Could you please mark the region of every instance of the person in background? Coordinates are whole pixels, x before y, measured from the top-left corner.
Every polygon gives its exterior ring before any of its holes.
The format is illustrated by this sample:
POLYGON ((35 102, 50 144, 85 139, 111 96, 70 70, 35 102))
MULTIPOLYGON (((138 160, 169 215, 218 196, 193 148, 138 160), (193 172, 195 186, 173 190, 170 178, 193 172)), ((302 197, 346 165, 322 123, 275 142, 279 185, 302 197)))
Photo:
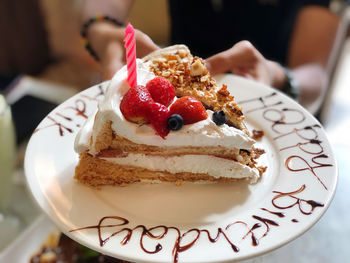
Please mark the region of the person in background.
MULTIPOLYGON (((239 0, 235 1, 217 0, 188 1, 182 0, 169 0, 169 5, 171 21, 171 44, 186 44, 194 54, 206 58, 207 67, 212 74, 231 72, 269 85, 283 91, 298 101, 304 106, 315 113, 320 106, 326 91, 328 81, 327 66, 335 40, 340 18, 329 10, 329 1, 319 0, 305 1, 301 0, 293 1, 271 0, 239 0)), ((124 63, 124 54, 123 41, 124 28, 107 21, 94 23, 87 29, 87 36, 90 44, 94 51, 100 59, 105 79, 110 78, 124 63)), ((99 13, 115 18, 122 24, 126 23, 128 14, 133 4, 132 0, 117 1, 109 0, 97 1, 85 1, 83 12, 83 22, 99 13)), ((136 34, 137 44, 137 56, 141 57, 158 48, 148 36, 138 30, 136 34)))
MULTIPOLYGON (((339 24, 339 17, 329 10, 329 0, 297 0, 293 1, 275 0, 194 0, 190 1, 180 0, 168 0, 171 22, 171 44, 186 44, 193 54, 206 59, 207 65, 212 74, 230 72, 265 83, 283 91, 296 99, 314 114, 319 108, 325 94, 328 82, 327 67, 339 24)), ((0 81, 24 73, 37 74, 45 70, 52 61, 68 58, 81 68, 85 66, 96 71, 102 71, 102 79, 109 79, 125 63, 123 42, 124 30, 134 0, 81 0, 69 1, 29 0, 24 4, 19 0, 3 0, 0 4, 2 39, 0 46, 0 81), (86 37, 91 48, 99 59, 96 64, 84 49, 79 37, 79 28, 99 13, 114 19, 119 23, 101 20, 90 24, 86 29, 86 37), (44 27, 45 21, 54 29, 59 23, 61 29, 52 34, 44 27), (57 12, 64 13, 62 21, 57 19, 57 12), (70 26, 61 26, 67 22, 70 26)), ((147 35, 140 31, 136 31, 138 57, 142 57, 155 49, 159 48, 147 35)), ((76 69, 72 78, 84 71, 76 69)), ((157 10, 152 14, 145 14, 145 16, 157 15, 157 10)), ((62 72, 73 71, 69 68, 62 72)))
POLYGON ((47 35, 43 26, 41 13, 38 1, 34 0, 23 1, 15 0, 2 0, 0 3, 0 30, 1 34, 0 49, 0 91, 2 91, 11 80, 20 74, 38 74, 50 60, 49 55, 49 46, 46 40, 47 39, 47 35))

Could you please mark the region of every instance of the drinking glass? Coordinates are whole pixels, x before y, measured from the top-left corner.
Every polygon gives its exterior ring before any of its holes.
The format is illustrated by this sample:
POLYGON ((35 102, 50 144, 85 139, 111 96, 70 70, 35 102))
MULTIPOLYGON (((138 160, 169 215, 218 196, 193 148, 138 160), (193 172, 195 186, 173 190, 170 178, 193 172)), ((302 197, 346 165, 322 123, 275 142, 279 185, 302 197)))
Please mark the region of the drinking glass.
POLYGON ((5 98, 0 94, 0 238, 0 252, 16 234, 19 228, 19 224, 18 220, 15 216, 10 213, 9 204, 10 197, 13 184, 12 181, 12 176, 14 172, 15 152, 15 134, 10 106, 6 102, 5 98))

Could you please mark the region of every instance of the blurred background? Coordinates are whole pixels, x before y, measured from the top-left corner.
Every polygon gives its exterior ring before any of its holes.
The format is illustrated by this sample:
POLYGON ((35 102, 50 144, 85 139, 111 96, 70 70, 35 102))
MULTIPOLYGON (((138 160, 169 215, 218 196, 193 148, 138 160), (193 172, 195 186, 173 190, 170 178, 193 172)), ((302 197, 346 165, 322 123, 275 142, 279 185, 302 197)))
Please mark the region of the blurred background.
MULTIPOLYGON (((14 162, 15 166, 5 179, 4 172, 0 176, 0 192, 5 192, 6 183, 12 185, 11 191, 6 195, 6 212, 9 217, 6 227, 0 227, 0 258, 14 252, 17 246, 26 246, 25 237, 33 233, 38 225, 45 225, 47 232, 39 238, 35 248, 24 253, 32 253, 40 248, 41 244, 55 227, 44 217, 35 204, 27 190, 23 170, 23 161, 27 142, 34 129, 45 116, 60 103, 80 91, 101 82, 101 67, 83 47, 80 37, 81 17, 81 0, 74 1, 68 0, 34 0, 18 1, 0 0, 0 92, 6 100, 0 100, 0 166, 8 165, 14 162), (8 109, 11 109, 13 125, 9 119, 8 109)), ((280 262, 282 255, 285 262, 346 262, 350 256, 348 249, 350 230, 350 202, 347 194, 350 190, 350 168, 347 158, 350 154, 350 98, 349 94, 350 82, 350 11, 347 1, 333 0, 330 6, 331 11, 340 16, 341 20, 329 67, 330 77, 328 90, 317 117, 325 127, 339 163, 339 185, 334 201, 326 214, 317 225, 301 237, 284 247, 264 256, 254 259, 248 262, 280 262), (327 241, 324 239, 325 233, 329 233, 327 241)), ((168 2, 164 0, 137 0, 132 7, 129 19, 135 28, 139 29, 148 35, 160 46, 168 46, 170 38, 170 20, 168 12, 168 2), (156 15, 149 15, 156 11, 156 15)), ((0 222, 5 220, 0 213, 0 222)))
MULTIPOLYGON (((18 72, 34 77, 38 80, 73 88, 77 90, 81 90, 100 82, 101 78, 98 72, 99 66, 83 47, 80 35, 82 20, 82 1, 56 0, 46 0, 38 1, 31 0, 27 1, 0 1, 0 8, 7 11, 5 15, 1 17, 0 28, 3 33, 1 37, 2 47, 0 52, 1 60, 0 66, 1 82, 0 86, 2 90, 17 76, 18 72), (26 19, 16 19, 17 23, 13 23, 13 17, 26 19)), ((149 1, 136 1, 132 8, 129 19, 135 27, 149 35, 157 44, 165 46, 169 43, 169 33, 170 27, 166 0, 151 0, 149 1), (158 15, 149 15, 156 9, 158 15)))

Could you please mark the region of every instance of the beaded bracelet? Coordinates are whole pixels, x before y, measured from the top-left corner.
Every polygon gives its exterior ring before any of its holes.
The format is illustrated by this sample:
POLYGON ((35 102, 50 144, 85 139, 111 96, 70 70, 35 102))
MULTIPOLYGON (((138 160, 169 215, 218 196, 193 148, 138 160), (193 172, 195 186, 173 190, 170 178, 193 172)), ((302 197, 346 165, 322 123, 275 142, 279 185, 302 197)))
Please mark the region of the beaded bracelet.
POLYGON ((299 101, 300 89, 294 78, 293 72, 289 69, 285 67, 283 67, 284 71, 286 75, 286 81, 284 86, 282 89, 283 92, 293 99, 298 102, 299 101))
POLYGON ((84 23, 82 27, 81 34, 82 42, 86 49, 93 58, 97 61, 99 61, 100 60, 96 53, 92 48, 88 40, 87 35, 87 31, 90 26, 94 23, 98 21, 107 21, 112 23, 118 26, 123 26, 123 23, 120 22, 114 18, 106 15, 99 14, 95 16, 97 17, 91 18, 86 22, 84 23))

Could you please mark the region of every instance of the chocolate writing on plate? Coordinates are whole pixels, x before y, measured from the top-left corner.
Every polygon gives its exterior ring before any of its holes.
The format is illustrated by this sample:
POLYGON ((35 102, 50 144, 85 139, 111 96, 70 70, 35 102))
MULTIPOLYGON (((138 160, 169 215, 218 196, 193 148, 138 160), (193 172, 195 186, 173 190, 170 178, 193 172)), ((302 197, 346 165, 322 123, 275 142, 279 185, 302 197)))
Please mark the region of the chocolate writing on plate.
MULTIPOLYGON (((209 229, 195 228, 187 230, 181 230, 175 226, 171 226, 161 225, 149 227, 143 225, 139 225, 132 227, 128 219, 117 216, 108 216, 102 217, 96 225, 88 226, 70 230, 70 232, 89 230, 96 230, 99 241, 99 245, 102 247, 114 237, 121 239, 120 244, 125 247, 133 236, 139 239, 140 248, 147 254, 155 254, 160 252, 163 248, 162 241, 169 246, 169 242, 164 240, 169 232, 175 233, 175 239, 172 245, 172 257, 174 263, 178 262, 181 253, 189 250, 198 244, 198 241, 201 236, 205 237, 210 243, 216 243, 219 239, 224 239, 225 243, 232 249, 233 253, 238 253, 240 250, 237 244, 230 240, 244 240, 250 236, 252 246, 258 246, 260 241, 269 234, 271 227, 278 227, 280 222, 276 221, 286 216, 281 212, 276 212, 263 208, 261 210, 267 212, 267 215, 251 215, 252 221, 248 222, 237 220, 221 228, 217 228, 214 234, 210 233, 209 229), (147 239, 155 240, 158 242, 151 248, 147 248, 145 244, 147 239), (245 230, 243 234, 239 230, 236 234, 235 227, 238 225, 243 226, 245 230), (276 218, 269 218, 272 213, 276 218), (113 228, 113 232, 109 230, 113 228), (187 237, 185 243, 184 238, 187 237), (102 231, 107 228, 107 231, 102 231)), ((283 210, 289 209, 297 205, 301 213, 305 215, 311 215, 315 209, 324 205, 313 200, 306 200, 296 196, 305 190, 306 186, 304 185, 300 188, 291 192, 272 191, 275 195, 272 200, 272 204, 276 208, 283 210), (285 204, 289 199, 293 201, 287 205, 278 205, 280 200, 285 204), (308 209, 303 206, 303 203, 309 206, 308 209)), ((298 220, 293 218, 291 222, 298 222, 298 220)))
POLYGON ((71 105, 62 106, 55 110, 46 117, 46 120, 51 123, 44 126, 38 128, 33 132, 35 133, 41 130, 46 129, 52 127, 57 127, 58 133, 61 137, 66 135, 66 133, 74 133, 76 128, 80 128, 83 122, 87 119, 89 114, 95 109, 99 99, 103 98, 105 90, 105 86, 99 84, 96 88, 96 92, 93 96, 89 96, 83 93, 79 94, 78 97, 70 102, 71 105), (91 108, 87 109, 89 105, 91 108))
POLYGON ((275 136, 273 139, 277 142, 283 138, 287 139, 292 138, 292 144, 284 147, 280 149, 280 152, 285 152, 290 149, 293 149, 292 153, 284 160, 284 166, 291 172, 298 174, 303 172, 310 174, 315 177, 325 190, 328 190, 327 186, 320 177, 318 173, 318 170, 325 167, 333 166, 332 164, 327 162, 328 156, 324 149, 322 140, 319 137, 319 131, 322 127, 317 123, 310 125, 306 125, 306 117, 304 112, 300 109, 283 107, 283 102, 279 100, 279 96, 276 92, 263 96, 238 102, 250 113, 260 111, 264 120, 265 120, 272 132, 275 136), (293 139, 297 137, 297 141, 293 139), (299 164, 296 168, 296 163, 299 164))
POLYGON ((307 187, 303 184, 300 188, 295 191, 284 193, 278 191, 274 191, 272 192, 277 194, 272 200, 272 202, 273 206, 279 209, 288 209, 297 206, 300 212, 305 215, 309 215, 312 214, 315 208, 324 206, 324 204, 317 202, 313 200, 308 200, 297 197, 295 195, 302 192, 307 187), (277 201, 282 198, 286 198, 287 196, 291 201, 291 203, 287 205, 286 204, 280 205, 277 201))

